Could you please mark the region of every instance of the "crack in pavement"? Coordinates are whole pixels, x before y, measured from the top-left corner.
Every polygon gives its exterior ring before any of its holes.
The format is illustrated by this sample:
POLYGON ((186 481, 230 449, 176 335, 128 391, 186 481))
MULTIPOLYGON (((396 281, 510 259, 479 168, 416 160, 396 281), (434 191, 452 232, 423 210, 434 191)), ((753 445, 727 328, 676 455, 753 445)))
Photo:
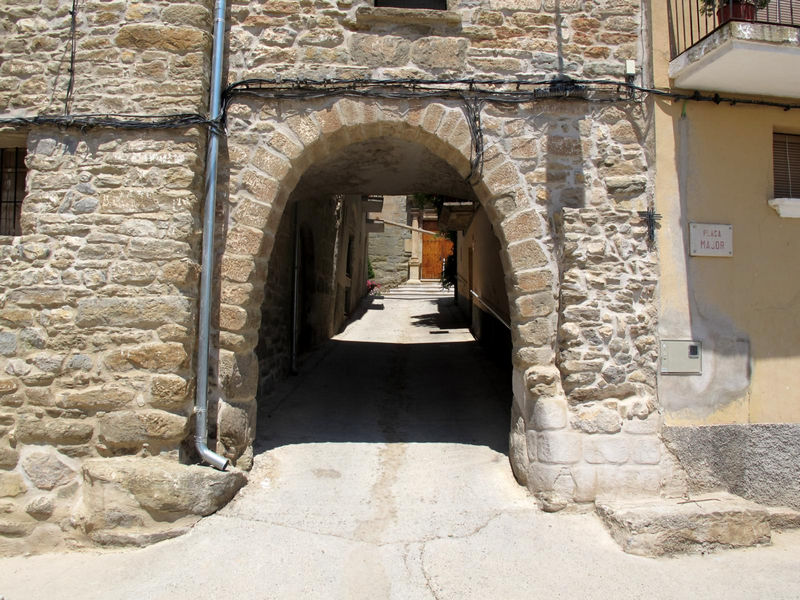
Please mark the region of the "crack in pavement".
POLYGON ((539 512, 526 509, 519 509, 508 511, 497 511, 484 522, 468 532, 460 534, 449 534, 426 536, 414 539, 401 539, 381 542, 377 541, 371 541, 347 535, 314 530, 260 518, 233 514, 215 514, 213 518, 219 518, 258 523, 291 530, 306 534, 335 538, 350 542, 368 544, 379 548, 391 546, 399 546, 415 544, 426 544, 441 540, 462 540, 479 534, 494 521, 503 516, 533 512, 539 512))
POLYGON ((432 580, 430 575, 425 567, 425 562, 424 557, 426 545, 427 544, 423 543, 420 548, 419 558, 421 571, 425 580, 427 589, 428 589, 435 600, 441 600, 439 596, 434 588, 432 580))

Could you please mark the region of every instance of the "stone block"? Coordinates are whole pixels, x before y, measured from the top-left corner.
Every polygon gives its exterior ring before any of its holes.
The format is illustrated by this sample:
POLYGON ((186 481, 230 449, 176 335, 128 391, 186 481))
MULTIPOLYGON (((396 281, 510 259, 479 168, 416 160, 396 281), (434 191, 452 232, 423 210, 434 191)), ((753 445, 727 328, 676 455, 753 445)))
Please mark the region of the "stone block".
POLYGON ((145 285, 153 281, 157 273, 157 269, 154 265, 137 261, 120 261, 114 263, 110 268, 109 273, 111 282, 121 284, 145 285))
POLYGON ((550 270, 525 270, 515 271, 512 275, 515 290, 519 293, 533 293, 546 290, 550 291, 552 286, 553 276, 550 270))
POLYGON ((34 315, 35 313, 31 310, 11 308, 0 309, 0 325, 2 325, 13 328, 29 326, 33 325, 34 315))
POLYGON ((22 461, 22 467, 30 480, 38 489, 47 490, 51 490, 55 488, 69 483, 75 479, 75 473, 73 469, 60 459, 56 453, 48 452, 33 452, 25 456, 22 461))
POLYGON ((0 469, 5 470, 11 470, 15 468, 18 462, 19 454, 17 450, 9 447, 0 447, 0 469))
POLYGON ((597 504, 597 511, 609 529, 613 538, 629 553, 646 556, 657 556, 688 552, 707 553, 710 549, 755 546, 770 543, 770 528, 767 513, 762 507, 725 493, 716 493, 712 496, 697 496, 694 502, 683 502, 679 500, 658 498, 622 501, 605 500, 597 504))
POLYGON ((659 437, 655 435, 646 436, 642 435, 629 438, 629 442, 631 450, 631 457, 632 461, 638 464, 654 465, 659 464, 661 457, 661 449, 662 443, 659 437))
POLYGON ((4 473, 0 473, 0 498, 6 498, 19 496, 23 494, 27 491, 27 486, 24 481, 22 476, 18 473, 12 472, 8 472, 4 473))
POLYGON ((71 300, 66 289, 62 288, 46 287, 42 288, 36 287, 26 287, 10 291, 7 296, 7 301, 22 307, 31 307, 39 309, 43 307, 56 307, 70 304, 71 300))
POLYGON ((226 398, 230 400, 246 400, 254 397, 258 383, 258 360, 253 352, 234 353, 226 350, 220 350, 218 362, 218 381, 225 394, 226 398))
POLYGON ((551 314, 556 308, 556 304, 553 295, 550 291, 547 291, 518 297, 514 302, 514 308, 517 314, 524 319, 547 316, 551 314))
POLYGON ((422 37, 411 44, 411 59, 418 67, 433 69, 463 69, 465 62, 468 45, 467 39, 457 38, 435 37, 422 37))
POLYGON ((550 344, 554 336, 553 326, 551 320, 547 318, 538 318, 525 323, 518 325, 515 332, 521 342, 537 346, 546 346, 550 344))
POLYGON ((608 193, 618 199, 624 199, 631 198, 640 194, 646 190, 647 180, 645 176, 639 175, 623 175, 621 176, 614 176, 606 177, 605 182, 608 193))
POLYGON ((18 384, 16 380, 12 378, 0 378, 0 397, 15 392, 18 388, 18 384))
POLYGON ((546 463, 575 463, 581 459, 582 451, 582 437, 579 433, 561 432, 543 432, 537 435, 537 457, 539 461, 546 463))
POLYGON ((511 243, 524 240, 541 237, 542 231, 542 223, 541 218, 535 211, 526 211, 515 214, 503 221, 501 228, 507 243, 511 243))
POLYGON ((128 48, 141 51, 158 50, 181 53, 196 51, 203 51, 209 40, 209 35, 198 29, 187 27, 166 27, 162 25, 138 23, 139 24, 126 24, 120 27, 115 39, 116 46, 120 48, 128 48))
MULTIPOLYGON (((499 166, 485 175, 483 182, 485 184, 488 194, 493 197, 512 192, 520 187, 520 180, 519 173, 513 164, 504 160, 499 166)), ((510 216, 516 206, 510 207, 507 211, 501 212, 499 206, 495 202, 495 208, 505 217, 510 216)))
POLYGON ((248 227, 238 225, 231 228, 228 232, 225 245, 225 250, 230 253, 247 256, 257 256, 260 254, 265 232, 248 227))
POLYGON ((255 424, 256 406, 254 402, 243 404, 231 404, 220 400, 218 408, 217 425, 217 435, 218 441, 224 448, 223 455, 235 462, 241 456, 253 442, 255 435, 255 424))
POLYGON ((75 409, 87 413, 93 413, 100 411, 118 410, 133 401, 137 395, 133 389, 115 384, 106 384, 104 385, 83 390, 63 392, 56 397, 56 405, 66 409, 75 409))
POLYGON ((30 535, 36 526, 36 522, 30 520, 26 515, 16 516, 0 518, 0 535, 7 538, 26 537, 30 535))
POLYGON ((303 146, 283 133, 279 132, 272 133, 269 143, 269 146, 276 151, 279 152, 291 160, 295 160, 301 156, 304 150, 303 146))
POLYGON ((40 496, 35 498, 26 505, 25 512, 35 519, 40 520, 47 520, 54 512, 56 507, 54 499, 50 496, 40 496))
POLYGON ((566 399, 562 397, 542 396, 537 399, 533 406, 533 425, 535 429, 541 431, 563 429, 567 424, 567 411, 568 411, 566 399))
POLYGON ((189 244, 185 242, 148 238, 135 238, 131 240, 127 253, 131 257, 149 261, 170 260, 184 258, 191 258, 192 253, 189 244))
POLYGON ((509 459, 514 474, 518 482, 522 485, 527 485, 527 479, 528 469, 530 461, 527 452, 527 435, 525 422, 514 402, 512 409, 512 425, 509 437, 509 459))
POLYGON ((168 342, 166 343, 150 343, 126 349, 112 351, 106 357, 104 362, 108 368, 114 371, 124 371, 133 368, 141 368, 159 372, 173 372, 183 368, 188 360, 188 356, 182 343, 168 342))
POLYGON ((555 482, 559 476, 569 472, 569 468, 565 466, 561 465, 542 464, 541 462, 532 462, 529 467, 527 476, 529 489, 534 492, 545 491, 549 491, 553 489, 555 482))
POLYGON ((524 380, 527 391, 535 397, 554 395, 560 392, 559 386, 560 374, 558 369, 553 365, 542 366, 538 365, 525 370, 524 380))
POLYGON ((508 246, 508 255, 513 271, 533 269, 544 266, 548 263, 547 256, 537 241, 533 240, 522 241, 508 246))
POLYGON ((150 388, 151 398, 150 404, 155 408, 171 411, 179 411, 185 407, 189 396, 190 386, 189 381, 182 377, 175 375, 158 375, 153 377, 150 388))
POLYGON ((662 473, 659 467, 640 465, 609 465, 597 464, 597 490, 598 496, 613 498, 655 495, 660 492, 662 481, 662 473))
POLYGON ((358 64, 375 67, 396 66, 402 66, 408 62, 410 54, 411 44, 407 39, 397 36, 365 34, 354 34, 350 41, 350 50, 352 59, 358 64))
POLYGON ((283 157, 264 148, 257 148, 254 153, 251 161, 253 165, 264 173, 272 178, 276 181, 281 181, 288 173, 291 167, 290 162, 283 157))
POLYGON ((597 492, 596 477, 596 468, 591 465, 576 465, 571 468, 571 473, 575 486, 573 498, 575 502, 591 502, 595 500, 597 492))
POLYGON ((210 30, 211 26, 211 14, 208 8, 202 5, 186 4, 176 4, 165 7, 161 12, 161 18, 167 23, 181 26, 185 26, 189 25, 201 30, 210 30))
POLYGON ((655 412, 645 418, 633 417, 623 420, 623 432, 630 434, 640 434, 644 435, 649 434, 657 434, 661 429, 661 425, 662 421, 661 416, 655 412))
POLYGON ((596 435, 585 438, 583 443, 584 457, 587 463, 594 464, 622 464, 628 461, 630 454, 630 450, 627 437, 622 435, 596 435))
POLYGON ((4 331, 0 333, 0 355, 7 356, 13 356, 17 350, 17 337, 14 332, 4 331))
POLYGON ((18 441, 28 444, 37 443, 47 443, 57 445, 75 445, 85 443, 91 439, 93 432, 93 425, 86 420, 65 418, 53 419, 28 414, 24 414, 19 416, 15 430, 15 434, 18 441))
POLYGON ((93 510, 105 509, 103 489, 110 487, 120 488, 130 494, 151 516, 170 520, 191 514, 204 516, 214 512, 227 503, 246 482, 246 476, 240 471, 223 471, 197 466, 189 466, 156 458, 146 459, 123 457, 108 459, 91 459, 83 464, 84 479, 92 484, 86 500, 93 510))
POLYGON ((572 426, 577 429, 586 433, 615 433, 620 431, 622 426, 622 419, 618 411, 615 406, 608 406, 604 403, 589 403, 577 407, 571 419, 572 426))
POLYGON ((162 267, 161 274, 161 280, 175 285, 182 288, 194 286, 199 279, 200 267, 195 261, 188 259, 182 259, 169 262, 162 267))
POLYGON ((98 419, 99 440, 109 448, 120 449, 138 449, 144 443, 154 443, 174 445, 183 440, 186 434, 187 424, 186 417, 181 416, 155 409, 145 409, 134 411, 120 411, 106 414, 98 419))
POLYGON ((530 463, 532 462, 536 462, 537 459, 536 454, 536 442, 537 432, 533 430, 529 430, 525 432, 525 443, 524 445, 526 449, 526 462, 530 463))
POLYGON ((218 325, 221 330, 236 332, 244 330, 248 323, 249 316, 247 310, 238 306, 234 306, 227 304, 222 304, 219 308, 219 321, 218 325))

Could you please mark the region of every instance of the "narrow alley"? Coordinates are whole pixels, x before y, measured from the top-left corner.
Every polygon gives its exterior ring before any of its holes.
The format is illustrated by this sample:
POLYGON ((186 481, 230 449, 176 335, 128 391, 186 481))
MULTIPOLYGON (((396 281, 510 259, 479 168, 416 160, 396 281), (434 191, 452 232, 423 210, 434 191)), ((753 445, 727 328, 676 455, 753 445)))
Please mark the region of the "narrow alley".
POLYGON ((773 547, 664 559, 647 559, 623 554, 592 513, 550 515, 540 511, 528 492, 514 480, 506 454, 511 375, 475 342, 456 311, 450 292, 424 289, 370 296, 342 333, 303 360, 298 373, 261 401, 255 463, 247 485, 229 506, 195 526, 187 535, 142 549, 80 552, 0 559, 0 596, 6 600, 77 598, 89 599, 318 598, 410 599, 525 598, 795 598, 800 585, 797 563, 798 533, 775 534, 773 547))

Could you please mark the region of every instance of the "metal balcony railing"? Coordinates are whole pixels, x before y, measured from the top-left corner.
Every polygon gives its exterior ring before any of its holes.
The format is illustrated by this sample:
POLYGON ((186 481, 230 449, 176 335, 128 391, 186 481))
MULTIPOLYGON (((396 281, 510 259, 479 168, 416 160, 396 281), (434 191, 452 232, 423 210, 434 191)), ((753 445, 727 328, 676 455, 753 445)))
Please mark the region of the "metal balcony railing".
POLYGON ((763 0, 751 0, 755 3, 745 3, 740 0, 668 0, 668 16, 670 28, 670 52, 673 59, 701 41, 720 27, 730 21, 739 21, 800 27, 800 0, 772 0, 762 8, 763 0))

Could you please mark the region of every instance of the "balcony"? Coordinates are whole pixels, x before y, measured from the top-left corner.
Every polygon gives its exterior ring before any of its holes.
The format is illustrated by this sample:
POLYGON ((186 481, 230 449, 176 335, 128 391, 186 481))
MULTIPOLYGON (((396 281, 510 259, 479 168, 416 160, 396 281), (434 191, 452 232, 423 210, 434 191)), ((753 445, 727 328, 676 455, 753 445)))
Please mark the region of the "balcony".
POLYGON ((670 38, 671 60, 668 73, 677 88, 739 94, 780 97, 800 97, 800 0, 751 0, 754 4, 742 4, 733 0, 695 0, 667 0, 670 38))

